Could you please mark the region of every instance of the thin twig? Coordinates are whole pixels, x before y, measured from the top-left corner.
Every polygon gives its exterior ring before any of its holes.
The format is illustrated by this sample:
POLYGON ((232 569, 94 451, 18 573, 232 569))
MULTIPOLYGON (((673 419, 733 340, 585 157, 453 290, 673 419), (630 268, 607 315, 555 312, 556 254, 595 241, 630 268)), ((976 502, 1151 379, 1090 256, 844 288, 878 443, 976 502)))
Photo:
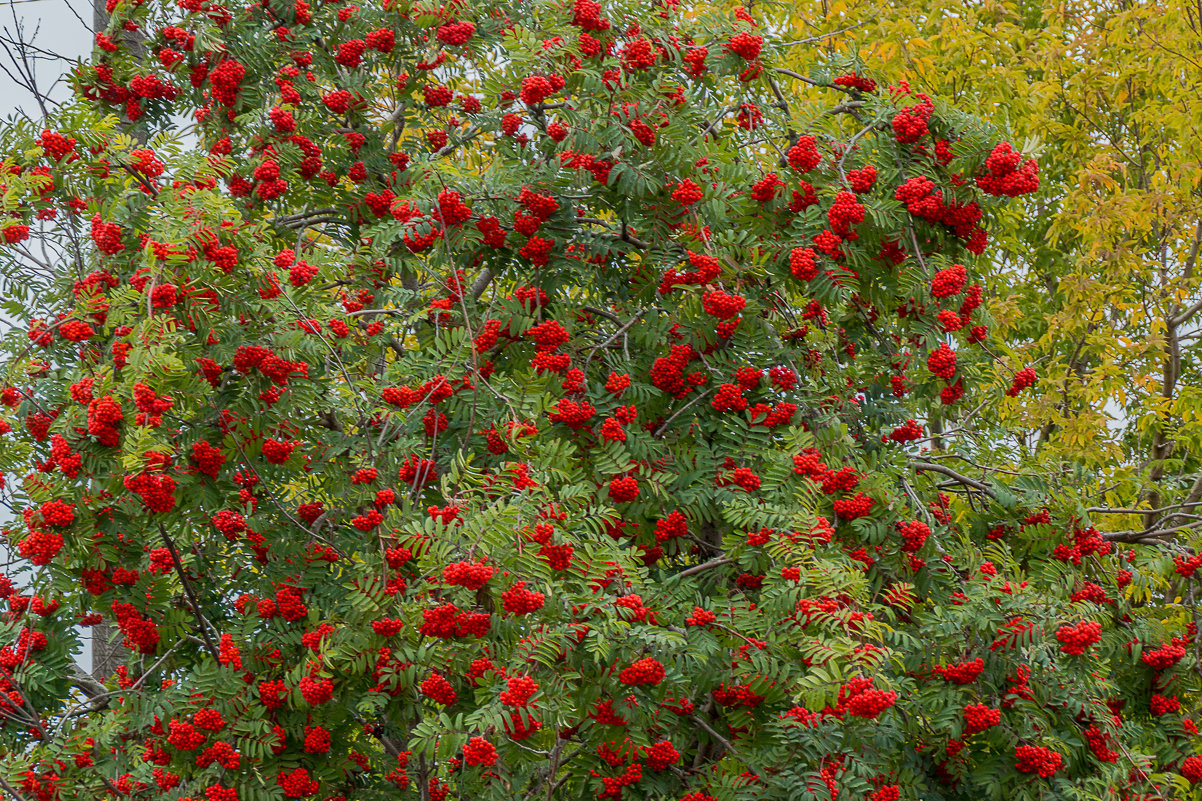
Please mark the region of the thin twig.
POLYGON ((964 485, 971 487, 987 495, 992 498, 996 497, 994 493, 986 484, 971 478, 943 465, 922 461, 912 461, 911 464, 917 472, 933 472, 945 475, 964 485))
POLYGON ((177 549, 162 523, 158 523, 163 540, 170 552, 173 562, 191 606, 207 648, 215 660, 220 662, 220 654, 210 635, 207 622, 202 615, 199 603, 196 596, 183 568, 177 549))
POLYGON ((700 717, 696 715, 691 715, 689 719, 696 723, 708 733, 717 740, 732 753, 738 753, 737 749, 725 738, 719 734, 705 721, 700 717))
POLYGON ((1202 505, 1202 501, 1192 503, 1181 503, 1152 509, 1148 508, 1137 509, 1133 508, 1093 507, 1086 507, 1085 512, 1093 514, 1136 514, 1161 513, 1172 510, 1184 508, 1188 508, 1202 505))
POLYGON ((661 436, 673 420, 693 405, 716 391, 717 390, 710 390, 699 395, 691 401, 683 406, 669 417, 652 436, 657 439, 661 436))
POLYGON ((733 559, 729 557, 719 557, 686 569, 674 575, 672 578, 683 578, 703 572, 732 563, 733 559))

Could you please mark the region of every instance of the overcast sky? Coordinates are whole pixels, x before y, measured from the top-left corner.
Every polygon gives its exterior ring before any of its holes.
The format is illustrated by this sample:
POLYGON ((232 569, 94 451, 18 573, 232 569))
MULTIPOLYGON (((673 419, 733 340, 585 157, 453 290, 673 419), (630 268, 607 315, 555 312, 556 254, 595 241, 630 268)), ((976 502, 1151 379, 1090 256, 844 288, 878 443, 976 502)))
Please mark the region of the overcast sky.
MULTIPOLYGON (((0 68, 0 125, 4 125, 16 113, 23 113, 37 120, 42 115, 32 95, 13 78, 18 74, 12 58, 20 58, 14 42, 22 41, 33 45, 31 64, 37 77, 37 86, 53 100, 61 102, 68 97, 67 85, 57 79, 73 66, 75 61, 90 52, 92 40, 90 27, 92 16, 91 0, 0 0, 0 68)), ((85 643, 84 652, 77 656, 77 663, 87 670, 90 666, 90 643, 85 643)), ((0 522, 8 516, 7 510, 0 507, 0 522)), ((0 544, 0 556, 7 550, 0 544)), ((0 318, 0 326, 6 324, 0 318)))
POLYGON ((71 67, 75 61, 90 52, 93 35, 90 27, 92 20, 92 0, 0 0, 0 40, 5 46, 0 52, 0 99, 0 118, 8 119, 13 112, 22 111, 36 119, 41 115, 30 93, 13 81, 15 73, 12 57, 17 54, 12 42, 20 38, 38 48, 33 63, 41 90, 49 92, 52 99, 62 101, 67 95, 65 84, 61 81, 55 86, 55 81, 71 67))

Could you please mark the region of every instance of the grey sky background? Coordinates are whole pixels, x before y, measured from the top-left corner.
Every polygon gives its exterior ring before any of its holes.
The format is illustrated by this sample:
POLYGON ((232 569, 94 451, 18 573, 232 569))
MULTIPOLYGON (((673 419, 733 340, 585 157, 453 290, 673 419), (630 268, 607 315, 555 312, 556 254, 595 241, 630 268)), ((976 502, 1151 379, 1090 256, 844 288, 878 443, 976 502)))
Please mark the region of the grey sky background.
MULTIPOLYGON (((92 0, 0 0, 0 68, 0 126, 7 124, 15 114, 23 114, 35 120, 41 119, 41 112, 31 93, 15 81, 9 73, 17 74, 12 59, 19 56, 15 42, 23 41, 35 48, 31 54, 38 87, 54 101, 61 102, 69 98, 68 85, 58 79, 91 50, 93 35, 90 26, 92 15, 92 0)), ((85 639, 84 649, 76 658, 77 665, 87 671, 91 664, 90 641, 85 639)), ((0 523, 8 522, 10 516, 7 509, 0 507, 0 523)), ((0 544, 0 554, 8 561, 7 549, 0 544)), ((8 324, 0 316, 0 330, 8 324)))
MULTIPOLYGON (((90 29, 92 14, 92 0, 0 0, 0 38, 8 52, 0 52, 0 62, 7 71, 14 71, 9 53, 16 54, 13 42, 17 39, 18 28, 24 31, 23 39, 38 48, 34 65, 37 71, 38 85, 54 99, 61 102, 68 94, 64 83, 52 84, 69 69, 73 62, 90 52, 93 35, 90 29)), ((0 118, 7 119, 13 112, 23 112, 36 119, 41 115, 31 95, 4 72, 0 70, 0 118)))

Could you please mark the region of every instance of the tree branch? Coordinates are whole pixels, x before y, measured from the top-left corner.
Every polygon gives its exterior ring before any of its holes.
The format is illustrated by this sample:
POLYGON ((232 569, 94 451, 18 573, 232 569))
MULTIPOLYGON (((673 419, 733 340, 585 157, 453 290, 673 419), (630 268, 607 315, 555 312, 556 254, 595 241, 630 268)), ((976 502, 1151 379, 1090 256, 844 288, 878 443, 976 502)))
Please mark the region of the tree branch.
POLYGON ((1202 496, 1202 476, 1195 483, 1191 493, 1191 497, 1182 503, 1152 509, 1144 508, 1086 507, 1085 512, 1093 514, 1136 514, 1159 513, 1202 505, 1199 501, 1202 496), (1200 497, 1192 497, 1196 491, 1200 497))
POLYGON ((701 394, 672 414, 653 434, 653 438, 658 439, 667 428, 672 421, 691 406, 717 390, 711 390, 701 394))
POLYGON ((738 753, 737 749, 725 738, 719 734, 705 721, 699 716, 695 715, 691 715, 689 719, 695 722, 708 733, 717 740, 732 753, 738 753))
POLYGON ((986 484, 971 478, 943 465, 922 461, 912 461, 911 466, 918 472, 935 472, 949 477, 959 483, 977 490, 992 498, 996 498, 995 494, 986 484))
POLYGON ((686 569, 674 575, 673 578, 683 578, 703 572, 732 563, 733 559, 729 557, 719 557, 686 569))
POLYGON ((27 801, 26 797, 13 787, 7 780, 0 776, 0 786, 16 801, 27 801))
POLYGON ((72 666, 71 679, 75 684, 90 700, 106 694, 110 691, 102 684, 77 666, 77 664, 72 666))
POLYGON ((477 277, 470 288, 469 293, 474 300, 478 300, 491 283, 495 275, 491 268, 485 267, 477 277))
POLYGON ((1202 309, 1202 300, 1199 300, 1183 311, 1179 314, 1171 318, 1170 322, 1173 327, 1179 326, 1187 322, 1198 312, 1202 309))
POLYGON ((179 576, 204 640, 206 647, 216 661, 220 662, 220 653, 212 640, 207 623, 202 614, 198 600, 184 570, 176 547, 162 523, 159 523, 159 529, 165 544, 169 550, 176 570, 179 576))
POLYGON ((1165 537, 1202 526, 1202 519, 1194 522, 1178 526, 1163 528, 1151 528, 1138 531, 1133 530, 1114 532, 1102 532, 1103 540, 1123 543, 1160 544, 1165 537))

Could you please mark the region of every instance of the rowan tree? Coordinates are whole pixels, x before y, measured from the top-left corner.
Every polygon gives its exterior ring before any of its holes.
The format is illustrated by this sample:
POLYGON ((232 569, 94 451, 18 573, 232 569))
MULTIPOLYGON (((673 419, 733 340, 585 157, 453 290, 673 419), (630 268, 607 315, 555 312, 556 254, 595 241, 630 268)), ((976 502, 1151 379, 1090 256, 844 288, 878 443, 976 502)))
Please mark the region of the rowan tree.
POLYGON ((977 274, 990 257, 989 224, 1010 201, 1038 190, 1040 170, 1007 136, 898 78, 881 82, 818 50, 805 73, 775 63, 796 48, 743 8, 727 14, 670 3, 253 4, 115 2, 93 59, 73 76, 78 97, 37 128, 14 123, 4 137, 3 240, 10 273, 39 258, 57 279, 11 312, 23 324, 6 338, 0 455, 17 521, 4 533, 29 567, 21 590, 8 581, 3 676, 4 790, 15 798, 444 799, 1147 798, 1182 797, 1198 778, 1196 625, 1132 601, 1128 588, 1153 576, 1191 576, 1202 558, 1112 542, 1026 477, 977 480, 931 458, 929 422, 1038 390, 1039 370, 1017 365, 1004 387, 977 274), (128 657, 112 676, 86 677, 71 669, 80 625, 116 624, 128 657))

